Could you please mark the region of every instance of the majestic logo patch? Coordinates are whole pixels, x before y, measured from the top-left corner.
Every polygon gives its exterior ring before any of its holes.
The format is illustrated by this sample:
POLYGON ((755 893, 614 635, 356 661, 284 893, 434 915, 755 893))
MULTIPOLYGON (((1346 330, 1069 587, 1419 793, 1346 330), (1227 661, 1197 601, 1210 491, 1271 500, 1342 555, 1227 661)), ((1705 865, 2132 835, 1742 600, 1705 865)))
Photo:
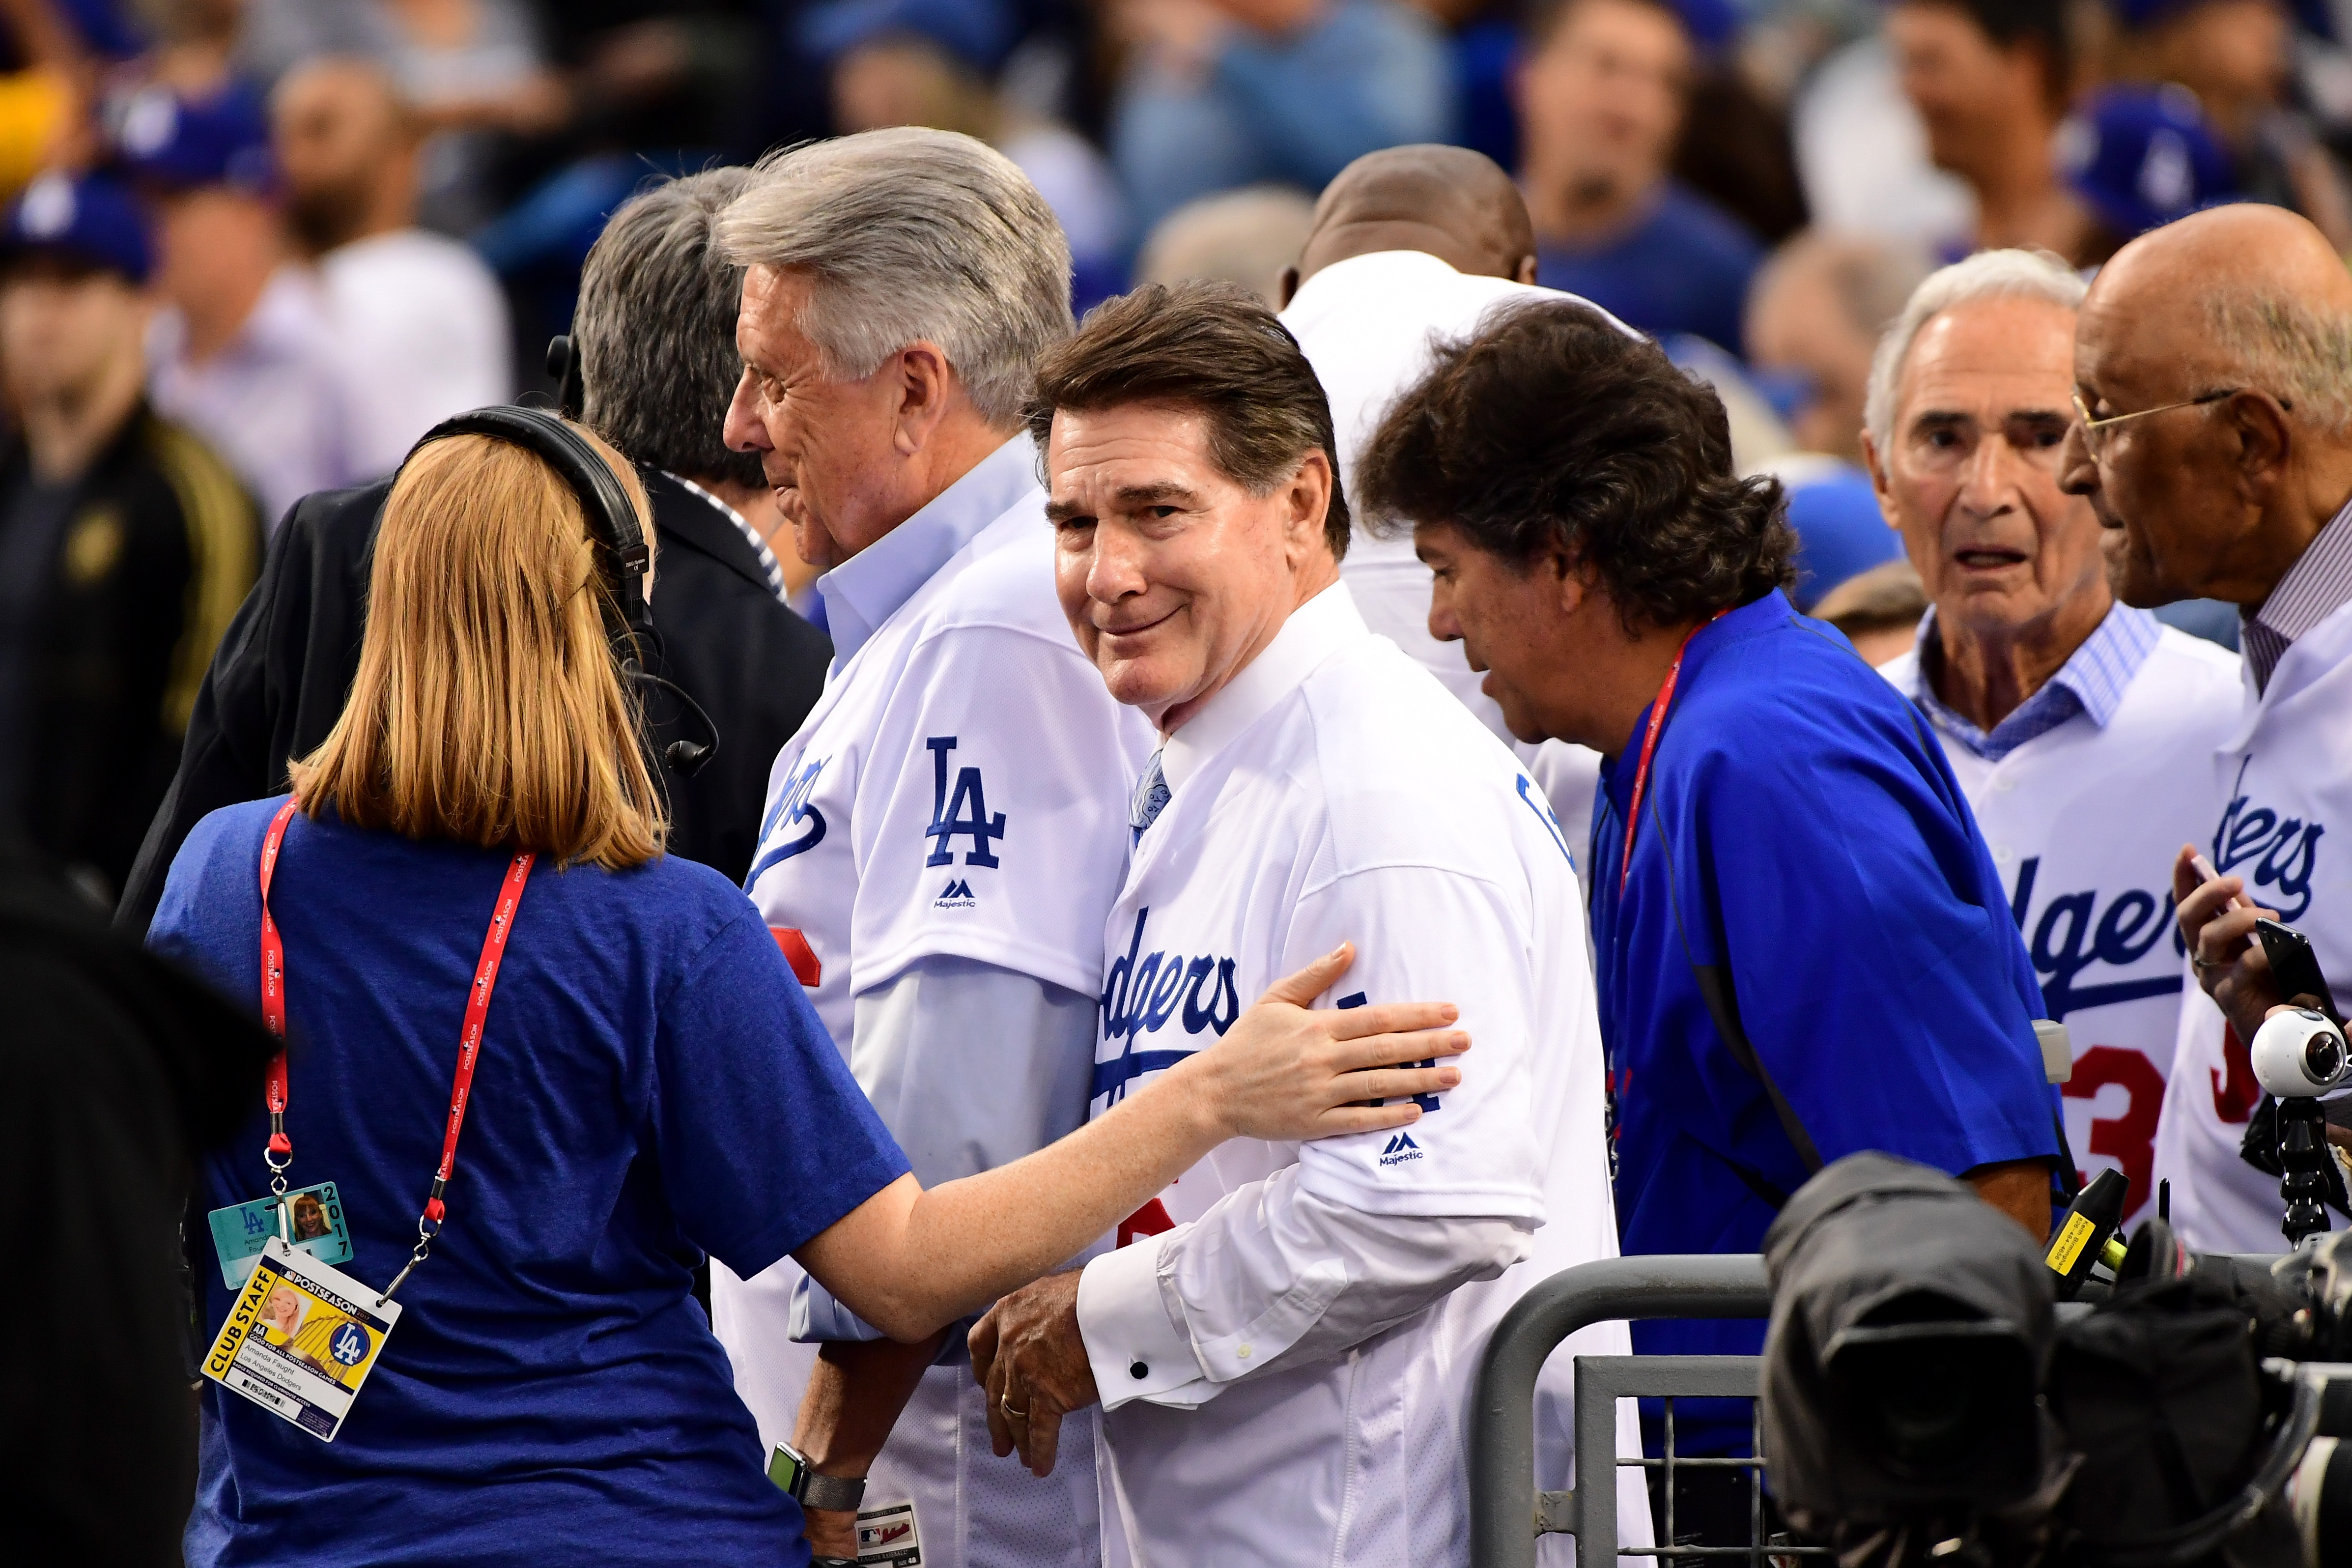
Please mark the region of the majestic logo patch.
POLYGON ((1423 1152, 1408 1133, 1399 1132, 1391 1139, 1379 1158, 1378 1163, 1384 1168, 1423 1158, 1423 1152))
POLYGON ((976 907, 977 900, 968 881, 961 879, 951 879, 935 901, 935 907, 946 909, 976 907))
POLYGON ((964 865, 994 868, 1001 864, 992 850, 992 842, 1005 835, 1007 818, 1003 813, 988 816, 980 768, 971 765, 959 769, 951 797, 948 786, 949 757, 958 744, 957 737, 929 737, 925 742, 934 758, 935 787, 933 820, 924 832, 934 843, 925 864, 932 868, 950 864, 953 858, 952 841, 959 837, 970 837, 973 846, 963 857, 964 865))

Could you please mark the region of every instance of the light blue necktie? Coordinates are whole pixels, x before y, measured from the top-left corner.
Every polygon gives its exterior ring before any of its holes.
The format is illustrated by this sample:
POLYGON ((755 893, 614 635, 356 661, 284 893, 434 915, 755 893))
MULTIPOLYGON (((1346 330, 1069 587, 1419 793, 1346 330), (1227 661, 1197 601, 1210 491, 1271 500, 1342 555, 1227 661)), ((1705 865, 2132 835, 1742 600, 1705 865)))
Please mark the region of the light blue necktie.
POLYGON ((1171 797, 1171 790, 1165 780, 1160 751, 1154 751, 1131 798, 1130 826, 1137 842, 1163 809, 1171 797))

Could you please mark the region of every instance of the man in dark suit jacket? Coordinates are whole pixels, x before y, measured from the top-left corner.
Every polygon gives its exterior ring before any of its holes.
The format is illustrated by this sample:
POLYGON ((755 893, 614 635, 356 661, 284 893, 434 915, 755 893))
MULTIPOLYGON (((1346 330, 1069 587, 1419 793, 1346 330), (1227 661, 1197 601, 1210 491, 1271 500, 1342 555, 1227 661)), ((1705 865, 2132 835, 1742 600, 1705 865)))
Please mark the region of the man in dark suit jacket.
MULTIPOLYGON (((753 852, 771 763, 820 695, 832 650, 824 635, 785 606, 782 578, 764 540, 773 530, 774 502, 754 458, 727 450, 720 433, 740 366, 732 341, 740 277, 709 244, 712 221, 746 183, 749 171, 726 167, 664 184, 638 195, 615 214, 586 262, 575 325, 587 422, 636 463, 653 508, 657 539, 652 615, 661 645, 648 665, 688 692, 712 719, 721 742, 706 766, 690 777, 665 769, 673 814, 670 850, 741 880, 753 852)), ((143 932, 173 856, 194 825, 211 810, 287 789, 287 763, 319 746, 340 715, 358 661, 375 528, 392 481, 309 496, 293 508, 273 539, 257 586, 236 614, 196 698, 177 775, 131 873, 117 921, 143 932)), ((658 688, 646 702, 656 756, 673 740, 709 738, 658 688)))

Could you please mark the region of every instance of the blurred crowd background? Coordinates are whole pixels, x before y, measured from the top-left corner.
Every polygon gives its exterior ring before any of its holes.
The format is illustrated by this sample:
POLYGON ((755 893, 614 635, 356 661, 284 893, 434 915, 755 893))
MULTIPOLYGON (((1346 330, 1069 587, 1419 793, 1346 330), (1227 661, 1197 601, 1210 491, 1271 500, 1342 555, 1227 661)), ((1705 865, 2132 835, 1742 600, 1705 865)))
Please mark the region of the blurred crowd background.
MULTIPOLYGON (((1026 170, 1069 231, 1080 309, 1142 279, 1226 277, 1277 301, 1323 184, 1357 155, 1391 144, 1447 141, 1484 151, 1520 179, 1540 240, 1538 281, 1582 295, 1650 333, 1726 397, 1740 465, 1782 477, 1804 545, 1800 599, 1895 648, 1925 605, 1855 461, 1872 344, 1927 269, 1980 247, 2038 245, 2090 268, 2135 234, 2216 201, 2287 205, 2352 252, 2352 0, 0 0, 0 195, 9 205, 0 328, 9 455, 0 473, 0 813, 110 899, 169 779, 201 673, 262 563, 267 532, 299 495, 387 474, 419 434, 449 412, 550 388, 543 346, 569 323, 582 262, 607 216, 641 182, 835 132, 918 123, 982 137, 1026 170)), ((2235 639, 2235 616, 2192 605, 2167 615, 2221 641, 2235 639)))

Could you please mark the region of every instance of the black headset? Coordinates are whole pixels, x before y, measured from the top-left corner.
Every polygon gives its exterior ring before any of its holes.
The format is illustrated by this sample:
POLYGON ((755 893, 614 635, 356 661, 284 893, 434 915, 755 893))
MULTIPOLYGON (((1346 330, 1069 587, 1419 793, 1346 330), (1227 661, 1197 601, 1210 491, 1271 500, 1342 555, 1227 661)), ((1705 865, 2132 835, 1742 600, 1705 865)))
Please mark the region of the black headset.
MULTIPOLYGON (((492 405, 457 415, 433 426, 412 447, 409 456, 437 440, 463 435, 479 435, 530 451, 552 468, 580 500, 592 542, 603 552, 610 579, 612 597, 600 601, 624 679, 667 689, 694 717, 708 738, 707 742, 675 741, 663 750, 662 760, 678 773, 691 776, 709 762, 720 742, 716 726, 698 702, 675 683, 643 668, 643 648, 659 645, 642 584, 650 552, 635 510, 610 466, 579 432, 552 412, 521 405, 492 405)), ((576 368, 565 389, 576 385, 576 368)))

